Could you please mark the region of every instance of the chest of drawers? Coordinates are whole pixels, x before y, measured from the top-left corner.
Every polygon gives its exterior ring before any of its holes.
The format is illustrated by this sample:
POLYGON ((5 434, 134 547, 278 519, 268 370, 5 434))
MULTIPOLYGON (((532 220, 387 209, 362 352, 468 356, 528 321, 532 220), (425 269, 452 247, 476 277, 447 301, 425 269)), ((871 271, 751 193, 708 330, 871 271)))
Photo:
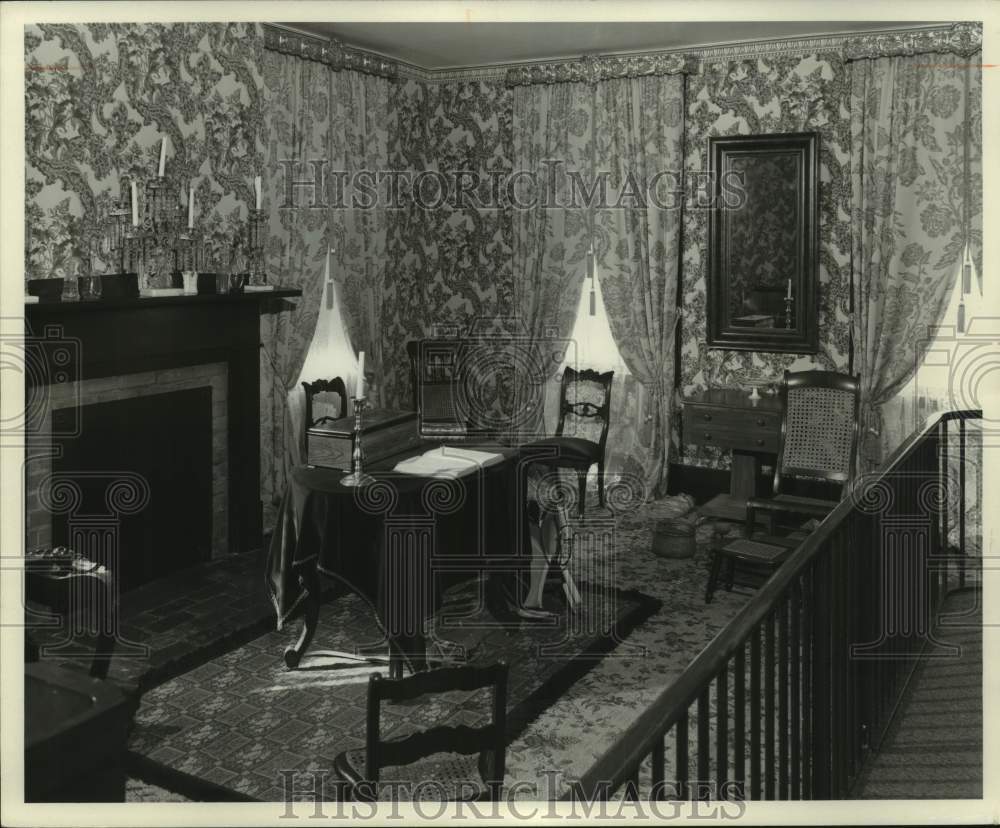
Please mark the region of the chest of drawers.
POLYGON ((732 464, 730 492, 715 498, 700 510, 709 516, 740 520, 744 518, 746 500, 756 494, 756 483, 760 470, 762 456, 776 455, 781 425, 781 407, 777 396, 763 396, 757 401, 749 400, 749 392, 742 389, 707 389, 684 398, 682 412, 682 439, 686 443, 702 446, 712 446, 732 451, 732 464))

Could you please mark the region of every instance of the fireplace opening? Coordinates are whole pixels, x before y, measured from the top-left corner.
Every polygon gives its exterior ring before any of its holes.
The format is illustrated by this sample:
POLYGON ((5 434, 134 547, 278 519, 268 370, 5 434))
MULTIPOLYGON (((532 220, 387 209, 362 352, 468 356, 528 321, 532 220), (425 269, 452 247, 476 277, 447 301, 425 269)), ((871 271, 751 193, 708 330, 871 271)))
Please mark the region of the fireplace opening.
POLYGON ((75 409, 65 408, 53 410, 53 443, 59 455, 52 459, 52 472, 77 484, 81 498, 70 513, 52 516, 52 537, 54 544, 74 545, 71 539, 89 536, 86 529, 109 519, 116 522, 117 543, 79 551, 114 569, 122 592, 211 558, 213 538, 212 388, 206 386, 87 404, 75 409), (149 496, 145 506, 134 513, 114 514, 107 501, 108 486, 116 472, 141 476, 148 484, 149 496), (55 437, 72 432, 72 419, 77 418, 81 426, 76 436, 55 437), (112 560, 116 545, 118 561, 112 560))

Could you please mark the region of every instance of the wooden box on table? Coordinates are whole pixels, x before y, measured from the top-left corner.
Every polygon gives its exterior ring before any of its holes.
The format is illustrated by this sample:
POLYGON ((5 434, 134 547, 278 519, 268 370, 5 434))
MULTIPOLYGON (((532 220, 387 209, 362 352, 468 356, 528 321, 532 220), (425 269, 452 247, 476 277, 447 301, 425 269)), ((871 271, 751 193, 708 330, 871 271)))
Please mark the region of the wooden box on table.
MULTIPOLYGON (((421 444, 416 412, 387 409, 374 409, 363 413, 361 433, 365 464, 370 464, 421 444)), ((306 462, 310 465, 344 471, 351 471, 355 435, 354 431, 355 417, 350 416, 308 428, 306 444, 307 454, 306 462)))

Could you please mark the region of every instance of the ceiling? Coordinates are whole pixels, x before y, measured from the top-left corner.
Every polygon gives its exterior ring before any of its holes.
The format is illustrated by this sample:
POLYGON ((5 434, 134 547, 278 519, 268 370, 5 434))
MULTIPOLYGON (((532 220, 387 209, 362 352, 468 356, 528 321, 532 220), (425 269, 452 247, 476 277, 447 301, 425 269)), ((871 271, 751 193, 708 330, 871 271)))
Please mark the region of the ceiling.
POLYGON ((349 45, 372 51, 430 70, 579 56, 583 54, 667 50, 743 41, 899 28, 924 24, 911 21, 863 21, 677 22, 654 21, 600 22, 289 22, 282 25, 326 38, 334 37, 349 45))

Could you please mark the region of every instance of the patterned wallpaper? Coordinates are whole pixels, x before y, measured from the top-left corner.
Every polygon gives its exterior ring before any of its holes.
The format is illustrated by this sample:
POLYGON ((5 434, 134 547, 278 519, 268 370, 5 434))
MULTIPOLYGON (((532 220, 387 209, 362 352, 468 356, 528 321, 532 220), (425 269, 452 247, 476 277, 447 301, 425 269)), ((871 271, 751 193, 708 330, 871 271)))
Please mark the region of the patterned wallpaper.
POLYGON ((156 175, 162 136, 168 136, 166 177, 181 202, 190 181, 195 181, 196 224, 210 230, 215 255, 222 255, 245 218, 247 205, 253 201, 252 178, 260 172, 264 109, 261 78, 262 38, 256 24, 107 24, 27 26, 25 30, 26 279, 89 273, 100 218, 119 195, 121 174, 147 179, 156 175))
MULTIPOLYGON (((678 385, 683 395, 708 387, 739 386, 747 377, 779 378, 786 369, 801 370, 811 368, 846 371, 848 366, 849 328, 850 203, 849 68, 837 53, 809 55, 769 55, 742 61, 705 63, 702 74, 688 77, 685 167, 689 173, 708 169, 708 140, 711 136, 816 131, 820 133, 819 244, 819 352, 813 356, 708 349, 706 342, 706 280, 708 261, 708 211, 688 210, 685 217, 682 274, 681 369, 678 385)), ((729 453, 706 447, 681 446, 680 462, 719 467, 728 467, 729 453)))
MULTIPOLYGON (((390 212, 388 236, 389 257, 384 288, 384 331, 387 374, 385 384, 389 402, 404 404, 410 400, 409 368, 405 356, 406 341, 434 333, 434 329, 464 331, 481 320, 510 314, 512 283, 511 219, 505 210, 459 205, 453 197, 440 209, 425 209, 410 202, 406 208, 390 212)), ((427 174, 425 197, 432 200, 435 184, 429 173, 467 171, 489 181, 489 174, 511 171, 512 91, 500 83, 482 82, 429 84, 411 80, 396 85, 393 104, 398 116, 398 132, 390 138, 390 163, 394 168, 427 174)))
MULTIPOLYGON (((85 273, 95 218, 118 193, 118 173, 154 174, 161 134, 169 134, 167 173, 172 182, 197 179, 197 219, 215 229, 220 247, 235 230, 252 196, 251 182, 262 162, 260 146, 267 106, 260 75, 262 38, 253 24, 29 26, 25 39, 27 86, 27 277, 72 273, 77 261, 85 273)), ((804 56, 767 55, 749 60, 706 63, 702 74, 688 77, 685 168, 695 172, 707 167, 708 136, 816 130, 820 131, 820 351, 815 357, 709 350, 705 344, 705 281, 708 217, 704 211, 689 210, 684 223, 682 336, 680 392, 738 383, 748 375, 778 377, 785 368, 818 366, 846 371, 848 346, 849 186, 849 72, 837 52, 804 56)), ((433 325, 463 328, 478 320, 511 313, 511 217, 502 209, 424 209, 412 205, 389 211, 388 254, 382 285, 386 403, 405 404, 410 397, 405 341, 431 333, 433 325)), ((500 80, 432 83, 409 79, 391 87, 390 167, 411 171, 507 171, 512 169, 512 93, 500 80)), ((726 458, 684 448, 682 461, 724 466, 726 458)))
MULTIPOLYGON (((707 169, 707 139, 713 135, 808 131, 820 132, 820 350, 816 357, 709 350, 705 344, 705 269, 707 265, 708 213, 688 210, 684 230, 680 390, 685 393, 712 386, 737 385, 747 376, 779 378, 786 368, 820 367, 847 370, 850 230, 849 221, 849 71, 837 53, 803 56, 767 56, 752 60, 706 64, 704 74, 688 77, 686 147, 688 172, 707 169)), ((511 243, 509 218, 501 211, 421 211, 399 211, 390 225, 390 276, 395 296, 389 353, 399 353, 404 342, 437 324, 464 326, 478 317, 507 313, 510 306, 511 243)), ((399 132, 389 151, 395 165, 417 170, 511 169, 510 127, 512 96, 501 84, 485 82, 426 84, 411 80, 398 87, 399 132)), ((680 455, 681 462, 722 467, 728 465, 728 454, 684 447, 680 455)), ((388 384, 395 393, 408 393, 409 381, 402 362, 388 384)))

